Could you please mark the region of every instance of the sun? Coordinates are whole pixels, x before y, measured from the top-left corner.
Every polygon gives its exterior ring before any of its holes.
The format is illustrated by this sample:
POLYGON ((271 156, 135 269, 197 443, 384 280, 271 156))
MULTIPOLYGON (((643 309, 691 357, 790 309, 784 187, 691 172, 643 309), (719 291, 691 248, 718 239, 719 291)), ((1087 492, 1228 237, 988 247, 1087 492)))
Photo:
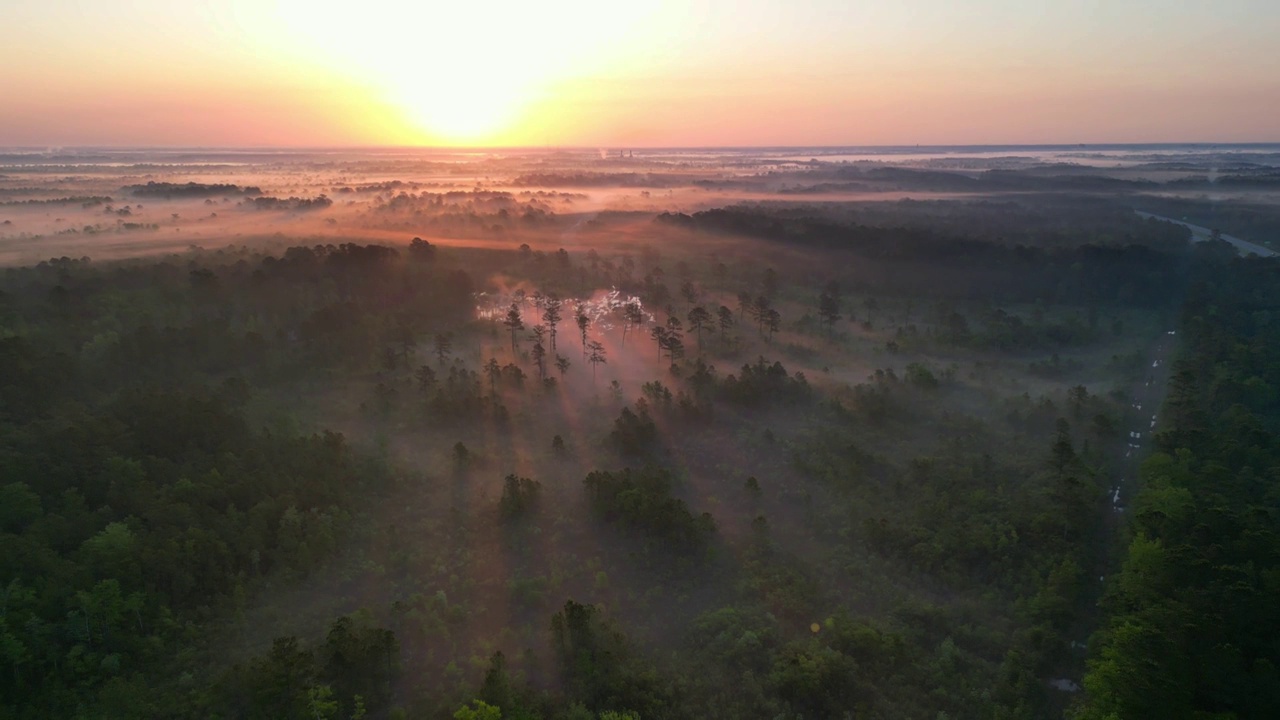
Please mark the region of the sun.
POLYGON ((407 122, 428 138, 443 144, 473 144, 502 142, 519 125, 534 98, 553 79, 548 75, 513 69, 505 55, 494 53, 482 59, 453 63, 447 67, 399 66, 393 71, 383 73, 377 83, 386 102, 402 111, 407 122))
MULTIPOLYGON (((345 86, 357 86, 399 112, 425 143, 447 145, 496 144, 528 134, 531 106, 554 107, 554 88, 573 77, 605 71, 617 62, 628 38, 638 36, 641 24, 653 22, 661 2, 610 3, 593 0, 551 0, 541 3, 491 1, 486 3, 438 2, 409 3, 367 0, 338 14, 300 0, 280 0, 275 6, 282 27, 287 28, 291 53, 301 62, 322 66, 323 73, 342 78, 345 86)), ((545 126, 548 118, 540 118, 537 124, 545 126)))
POLYGON ((404 110, 410 123, 426 134, 453 142, 466 143, 497 140, 511 127, 523 108, 518 98, 504 92, 475 85, 455 88, 445 94, 438 86, 419 87, 411 85, 395 92, 400 96, 391 101, 404 110))

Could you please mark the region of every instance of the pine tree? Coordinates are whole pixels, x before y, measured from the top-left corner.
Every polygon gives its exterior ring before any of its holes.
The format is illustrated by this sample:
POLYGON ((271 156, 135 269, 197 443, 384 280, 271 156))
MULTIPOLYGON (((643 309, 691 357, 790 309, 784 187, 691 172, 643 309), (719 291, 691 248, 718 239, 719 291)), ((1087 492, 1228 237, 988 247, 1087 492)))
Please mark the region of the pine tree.
POLYGON ((507 327, 511 334, 512 349, 513 355, 517 349, 517 333, 525 328, 522 320, 518 305, 514 301, 511 305, 503 324, 507 327))

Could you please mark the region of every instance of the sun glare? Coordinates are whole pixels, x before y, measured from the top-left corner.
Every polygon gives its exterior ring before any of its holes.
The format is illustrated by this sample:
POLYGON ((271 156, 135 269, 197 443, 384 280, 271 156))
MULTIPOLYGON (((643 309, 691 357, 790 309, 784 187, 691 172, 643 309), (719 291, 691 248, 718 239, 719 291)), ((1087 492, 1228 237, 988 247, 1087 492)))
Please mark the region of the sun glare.
POLYGON ((552 95, 556 86, 567 80, 606 69, 618 60, 623 44, 639 23, 653 19, 659 3, 603 3, 579 0, 539 4, 521 3, 424 3, 412 6, 386 2, 363 3, 358 11, 343 16, 313 12, 308 3, 286 0, 278 5, 282 22, 306 56, 372 92, 404 115, 400 120, 418 131, 424 144, 499 144, 521 136, 530 106, 552 95))

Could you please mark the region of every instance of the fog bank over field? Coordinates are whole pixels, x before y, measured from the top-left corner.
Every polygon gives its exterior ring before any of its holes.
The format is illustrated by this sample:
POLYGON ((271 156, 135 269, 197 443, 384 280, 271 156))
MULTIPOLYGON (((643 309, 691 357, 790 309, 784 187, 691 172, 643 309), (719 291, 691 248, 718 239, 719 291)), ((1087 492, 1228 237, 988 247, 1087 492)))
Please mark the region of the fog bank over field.
POLYGON ((665 211, 689 213, 737 204, 808 205, 943 200, 996 200, 1001 194, 1066 192, 1122 198, 1134 207, 1167 209, 1171 202, 1211 204, 1195 217, 1214 219, 1217 207, 1241 203, 1271 207, 1280 177, 1280 146, 1144 146, 961 148, 842 148, 734 150, 466 151, 211 151, 81 150, 0 152, 0 262, 19 265, 59 256, 107 259, 175 252, 191 246, 279 247, 296 237, 319 243, 389 241, 407 235, 429 237, 435 242, 480 247, 525 242, 535 245, 586 247, 597 241, 592 232, 608 224, 633 225, 665 211))

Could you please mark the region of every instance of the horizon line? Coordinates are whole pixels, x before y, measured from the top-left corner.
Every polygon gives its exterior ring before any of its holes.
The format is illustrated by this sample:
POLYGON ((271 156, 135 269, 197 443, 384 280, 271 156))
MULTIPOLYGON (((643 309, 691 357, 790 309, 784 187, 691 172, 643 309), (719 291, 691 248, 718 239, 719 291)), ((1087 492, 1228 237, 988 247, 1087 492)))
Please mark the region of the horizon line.
POLYGON ((95 144, 73 145, 0 145, 0 153, 18 152, 47 153, 73 151, 120 152, 135 151, 169 152, 213 151, 300 152, 368 151, 379 150, 457 152, 480 151, 573 151, 592 152, 625 150, 636 151, 673 151, 716 150, 725 151, 874 150, 957 149, 980 148, 1008 149, 1025 148, 1056 149, 1106 148, 1170 148, 1259 147, 1280 146, 1280 140, 1226 141, 1097 142, 999 143, 864 144, 810 145, 767 144, 753 145, 476 145, 469 146, 437 145, 339 145, 103 145, 95 144))

